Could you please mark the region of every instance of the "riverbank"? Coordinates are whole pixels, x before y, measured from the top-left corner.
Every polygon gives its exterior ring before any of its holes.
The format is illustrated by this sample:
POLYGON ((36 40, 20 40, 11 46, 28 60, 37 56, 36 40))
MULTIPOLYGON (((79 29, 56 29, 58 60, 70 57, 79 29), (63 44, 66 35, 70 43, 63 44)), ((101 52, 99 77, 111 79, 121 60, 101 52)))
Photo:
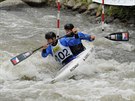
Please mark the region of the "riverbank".
MULTIPOLYGON (((101 18, 102 8, 101 4, 91 2, 93 1, 91 0, 61 0, 61 8, 63 9, 67 9, 71 10, 71 11, 76 13, 81 14, 88 17, 90 19, 90 23, 99 23, 101 22, 101 18)), ((134 27, 135 27, 135 6, 130 7, 120 6, 113 6, 105 5, 105 23, 114 23, 118 24, 120 23, 125 26, 134 27)), ((57 6, 56 2, 55 2, 52 0, 21 0, 30 6, 37 7, 48 6, 55 7, 57 6)), ((4 0, 0 0, 3 1, 4 1, 4 0)), ((12 0, 14 1, 16 0, 12 0)), ((6 0, 7 1, 9 0, 6 0)))
MULTIPOLYGON (((101 21, 102 5, 97 3, 93 3, 92 0, 62 0, 61 5, 62 5, 61 7, 65 9, 71 9, 72 11, 76 11, 81 14, 85 15, 92 18, 93 19, 90 19, 93 24, 93 22, 96 23, 100 23, 101 21)), ((130 7, 120 6, 113 6, 105 5, 105 23, 114 23, 118 24, 120 23, 125 26, 135 27, 135 6, 130 7)))
MULTIPOLYGON (((69 9, 73 12, 76 12, 80 14, 84 15, 88 17, 90 17, 90 22, 93 23, 100 23, 101 21, 102 5, 97 3, 93 3, 92 0, 61 0, 61 8, 65 9, 69 9)), ((114 23, 118 24, 120 23, 125 26, 134 27, 135 27, 135 6, 115 6, 105 5, 105 23, 114 23)), ((33 0, 22 0, 24 1, 30 5, 33 6, 37 6, 46 5, 46 4, 50 6, 54 6, 56 7, 57 3, 52 0, 38 0, 38 2, 33 0), (32 4, 35 3, 35 5, 32 4)))

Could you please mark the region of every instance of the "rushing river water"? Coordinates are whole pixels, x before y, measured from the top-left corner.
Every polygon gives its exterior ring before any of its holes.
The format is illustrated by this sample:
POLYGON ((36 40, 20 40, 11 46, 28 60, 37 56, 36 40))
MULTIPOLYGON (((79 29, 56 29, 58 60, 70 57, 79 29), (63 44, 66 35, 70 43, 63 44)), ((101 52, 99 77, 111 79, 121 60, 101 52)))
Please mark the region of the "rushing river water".
MULTIPOLYGON (((39 47, 45 43, 44 34, 49 31, 57 31, 56 26, 57 13, 57 9, 48 7, 38 8, 33 8, 23 3, 14 5, 2 4, 0 6, 0 101, 135 101, 135 39, 131 38, 129 42, 114 42, 101 37, 109 34, 114 32, 125 31, 129 31, 131 37, 135 37, 135 28, 126 28, 122 26, 113 24, 114 25, 105 24, 105 30, 103 33, 101 30, 101 24, 90 24, 88 18, 76 13, 71 13, 71 11, 61 10, 61 28, 60 30, 61 36, 64 35, 63 25, 67 23, 72 23, 82 31, 88 33, 95 35, 97 39, 93 42, 94 50, 89 57, 88 61, 84 64, 78 73, 76 80, 71 79, 69 80, 57 82, 53 84, 47 83, 46 82, 55 76, 60 67, 58 63, 50 56, 44 59, 41 56, 41 51, 37 52, 30 57, 19 64, 15 66, 11 65, 10 59, 15 56, 26 51, 32 50, 39 47), (30 81, 26 79, 31 79, 30 81)), ((84 45, 88 47, 90 46, 89 42, 84 42, 84 45)))

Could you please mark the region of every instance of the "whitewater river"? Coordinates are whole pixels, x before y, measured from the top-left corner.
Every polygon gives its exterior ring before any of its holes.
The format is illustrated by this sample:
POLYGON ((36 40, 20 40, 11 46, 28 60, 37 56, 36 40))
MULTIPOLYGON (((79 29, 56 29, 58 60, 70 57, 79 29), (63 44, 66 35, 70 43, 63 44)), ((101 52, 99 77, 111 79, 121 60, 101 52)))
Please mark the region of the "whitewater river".
MULTIPOLYGON (((11 5, 5 2, 5 4, 0 4, 0 101, 135 101, 135 39, 131 38, 129 42, 116 42, 108 40, 102 37, 109 34, 114 32, 125 31, 129 31, 131 37, 135 37, 135 30, 132 26, 127 28, 120 25, 111 24, 105 24, 105 30, 103 33, 101 30, 101 24, 91 24, 87 17, 84 17, 74 12, 62 10, 61 13, 61 28, 60 30, 61 36, 64 35, 63 25, 67 23, 72 23, 82 31, 96 36, 96 40, 93 43, 94 49, 85 64, 82 64, 82 68, 78 72, 78 76, 76 76, 76 80, 72 79, 64 81, 57 82, 53 84, 48 83, 49 80, 54 77, 58 70, 59 70, 60 66, 51 56, 43 59, 41 56, 41 50, 38 51, 30 57, 17 65, 13 66, 9 59, 21 53, 35 49, 46 43, 44 38, 44 34, 49 31, 53 31, 57 32, 56 26, 56 22, 57 8, 44 7, 42 8, 33 8, 23 3, 19 2, 15 5, 11 5)), ((84 42, 84 44, 87 48, 91 46, 89 42, 84 42)))

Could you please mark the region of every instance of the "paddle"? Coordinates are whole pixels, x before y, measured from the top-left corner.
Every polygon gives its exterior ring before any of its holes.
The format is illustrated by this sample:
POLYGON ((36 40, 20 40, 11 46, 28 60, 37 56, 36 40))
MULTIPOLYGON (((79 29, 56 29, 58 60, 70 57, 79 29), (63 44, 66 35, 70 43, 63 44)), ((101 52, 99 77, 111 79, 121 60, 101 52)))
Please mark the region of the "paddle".
MULTIPOLYGON (((19 63, 24 60, 30 56, 35 52, 40 49, 44 47, 42 46, 32 51, 25 52, 20 54, 16 56, 9 60, 11 61, 13 65, 15 65, 19 63)), ((65 36, 62 36, 62 37, 56 38, 59 39, 63 37, 65 36)))
POLYGON ((24 60, 30 56, 35 52, 40 49, 44 47, 42 46, 32 51, 25 52, 12 58, 10 61, 11 61, 13 65, 15 65, 19 63, 24 60))

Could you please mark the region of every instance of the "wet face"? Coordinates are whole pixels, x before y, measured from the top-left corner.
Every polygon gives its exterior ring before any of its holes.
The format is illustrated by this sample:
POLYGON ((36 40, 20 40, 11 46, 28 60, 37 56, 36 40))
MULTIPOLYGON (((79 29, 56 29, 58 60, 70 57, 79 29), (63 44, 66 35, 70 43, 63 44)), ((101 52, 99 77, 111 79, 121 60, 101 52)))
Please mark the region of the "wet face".
POLYGON ((56 42, 56 38, 52 38, 54 39, 47 39, 48 44, 52 44, 56 42))

